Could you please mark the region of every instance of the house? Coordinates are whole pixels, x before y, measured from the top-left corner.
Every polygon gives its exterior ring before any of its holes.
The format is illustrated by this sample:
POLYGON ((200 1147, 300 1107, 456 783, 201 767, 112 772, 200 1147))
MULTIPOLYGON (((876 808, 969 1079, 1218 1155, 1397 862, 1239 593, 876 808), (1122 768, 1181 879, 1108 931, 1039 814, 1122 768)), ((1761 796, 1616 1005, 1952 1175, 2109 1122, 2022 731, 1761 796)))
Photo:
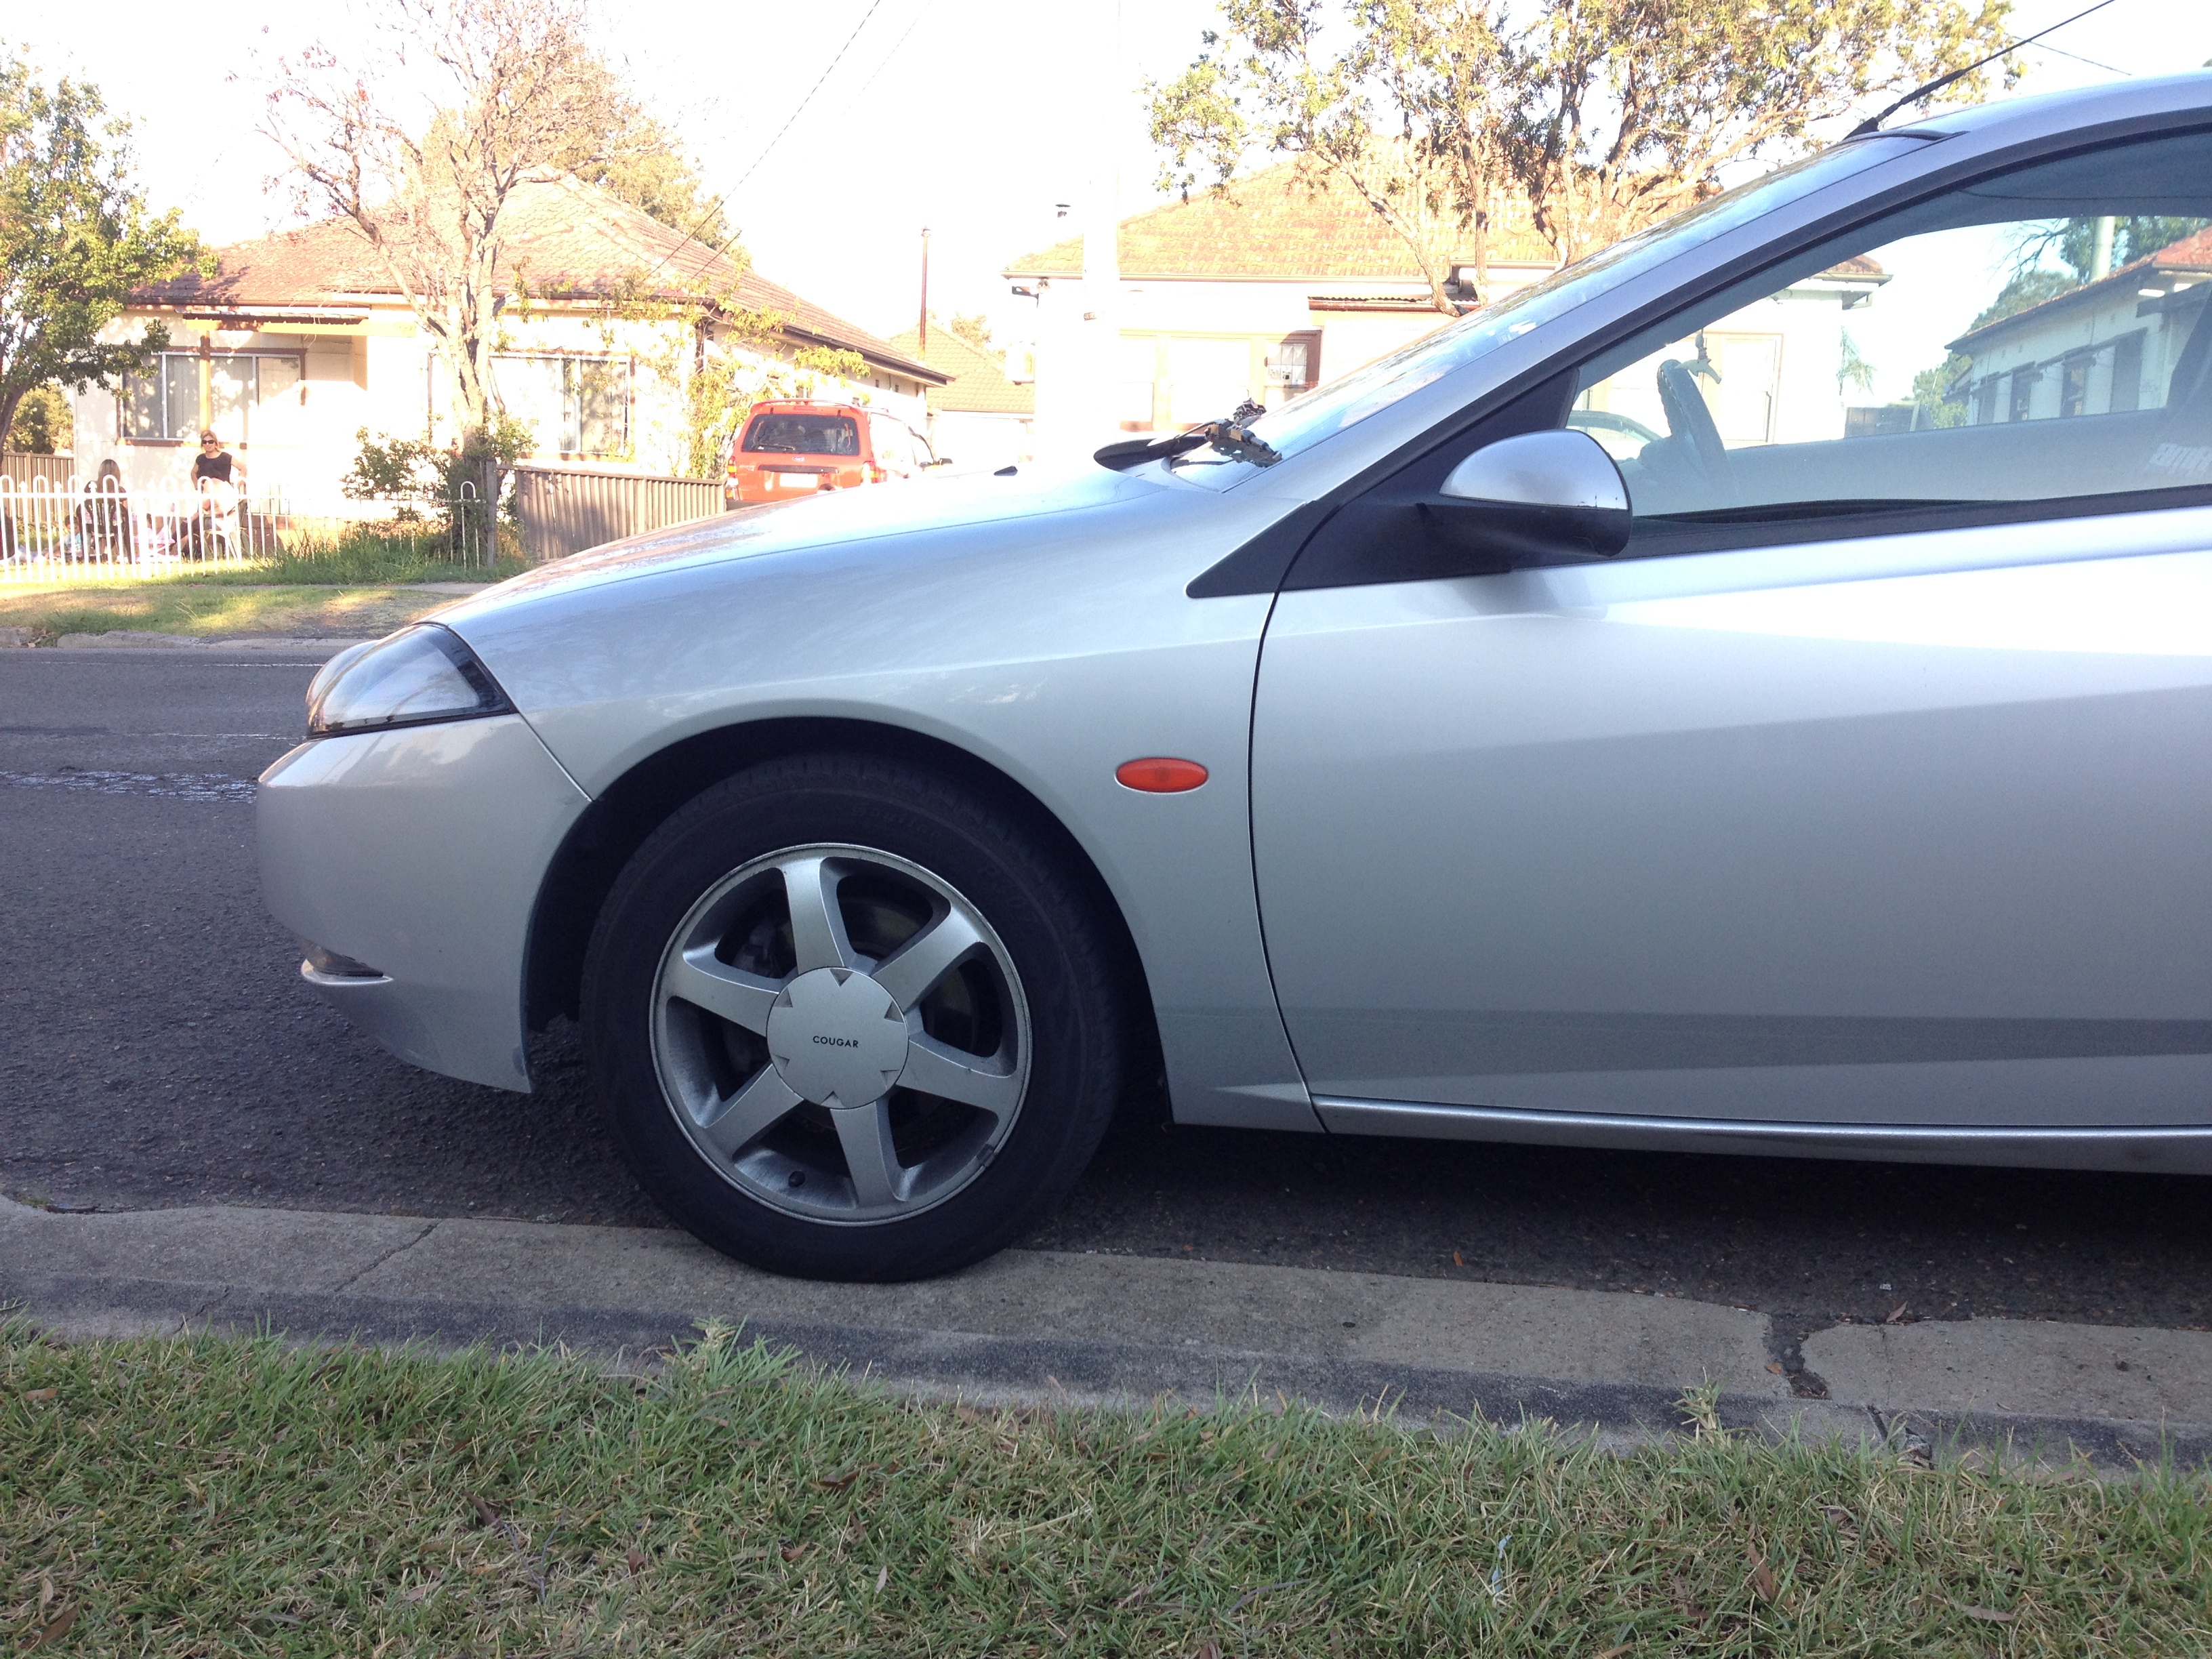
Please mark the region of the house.
POLYGON ((1971 366, 1954 376, 1948 395, 1965 403, 1966 424, 1980 424, 2160 408, 2182 350, 2212 290, 2212 230, 2200 230, 2106 276, 1970 331, 1949 344, 1971 366))
MULTIPOLYGON (((927 392, 951 378, 570 174, 547 170, 528 175, 508 200, 502 276, 508 283, 492 374, 501 404, 532 429, 531 459, 543 464, 673 474, 696 470, 702 441, 694 426, 693 377, 721 374, 733 396, 816 395, 879 405, 920 425, 927 392), (862 367, 850 375, 805 368, 799 359, 827 351, 854 354, 862 367)), ((335 219, 217 250, 214 271, 140 289, 111 336, 134 337, 149 319, 167 324, 172 343, 152 368, 113 392, 94 387, 74 398, 79 474, 112 456, 132 490, 183 487, 199 429, 211 425, 246 465, 254 491, 337 507, 362 432, 447 443, 458 436, 447 369, 357 229, 335 219)))
POLYGON ((1010 378, 1003 354, 979 346, 933 321, 925 349, 917 328, 890 337, 893 349, 951 377, 948 384, 930 389, 927 395, 927 432, 933 448, 957 472, 990 471, 1032 458, 1036 402, 1033 385, 1010 378))
MULTIPOLYGON (((1171 429, 1227 413, 1247 398, 1268 407, 1391 351, 1449 320, 1435 308, 1428 283, 1407 243, 1346 185, 1288 162, 1121 221, 1116 242, 1120 283, 1115 414, 1123 432, 1171 429)), ((1034 300, 1033 339, 1046 341, 1096 307, 1083 296, 1084 246, 1079 236, 1012 262, 1003 271, 1016 294, 1034 300)), ((1557 258, 1523 210, 1492 232, 1488 264, 1492 294, 1510 293, 1555 269, 1557 258)), ((1451 293, 1472 300, 1472 251, 1455 258, 1451 293)), ((1051 374, 1055 353, 1040 353, 1039 378, 1051 374)))

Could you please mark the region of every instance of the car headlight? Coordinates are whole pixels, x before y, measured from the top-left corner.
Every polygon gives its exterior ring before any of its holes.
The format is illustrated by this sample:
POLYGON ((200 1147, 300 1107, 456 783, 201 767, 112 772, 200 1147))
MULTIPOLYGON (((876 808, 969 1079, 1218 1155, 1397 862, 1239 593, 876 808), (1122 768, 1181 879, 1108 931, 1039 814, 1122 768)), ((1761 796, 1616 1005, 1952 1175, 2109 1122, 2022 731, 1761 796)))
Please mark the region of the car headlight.
POLYGON ((440 624, 415 624, 374 644, 354 647, 327 663, 308 689, 308 735, 321 736, 471 719, 514 712, 512 702, 459 635, 440 624))

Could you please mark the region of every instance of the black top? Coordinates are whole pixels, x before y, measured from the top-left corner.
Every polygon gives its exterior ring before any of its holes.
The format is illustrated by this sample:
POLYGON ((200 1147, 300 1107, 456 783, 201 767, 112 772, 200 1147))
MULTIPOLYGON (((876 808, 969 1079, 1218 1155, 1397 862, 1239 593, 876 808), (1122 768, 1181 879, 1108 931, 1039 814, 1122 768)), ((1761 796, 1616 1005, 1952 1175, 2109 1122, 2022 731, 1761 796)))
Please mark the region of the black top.
POLYGON ((227 483, 232 481, 234 458, 227 449, 211 457, 203 453, 195 458, 190 475, 195 483, 204 477, 216 479, 227 483))

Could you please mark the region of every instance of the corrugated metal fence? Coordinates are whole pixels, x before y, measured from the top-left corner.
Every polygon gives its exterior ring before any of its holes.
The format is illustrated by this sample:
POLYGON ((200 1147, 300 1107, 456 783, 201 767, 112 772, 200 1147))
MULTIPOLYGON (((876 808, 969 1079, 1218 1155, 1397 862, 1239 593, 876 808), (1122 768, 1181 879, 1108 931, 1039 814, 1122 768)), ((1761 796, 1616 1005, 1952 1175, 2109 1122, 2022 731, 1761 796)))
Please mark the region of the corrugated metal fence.
POLYGON ((561 557, 632 535, 710 517, 724 510, 720 481, 578 470, 518 467, 514 473, 516 512, 521 528, 525 558, 536 562, 561 557))

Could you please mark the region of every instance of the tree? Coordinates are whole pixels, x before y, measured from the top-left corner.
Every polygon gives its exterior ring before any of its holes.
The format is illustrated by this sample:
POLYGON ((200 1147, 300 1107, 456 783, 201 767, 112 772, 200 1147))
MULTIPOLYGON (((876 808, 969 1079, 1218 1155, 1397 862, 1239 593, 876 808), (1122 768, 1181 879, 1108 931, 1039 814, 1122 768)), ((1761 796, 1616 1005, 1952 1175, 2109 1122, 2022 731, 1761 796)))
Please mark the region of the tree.
POLYGON ((989 352, 994 348, 988 314, 979 312, 975 313, 955 313, 949 325, 950 331, 981 351, 989 352))
POLYGON ((719 248, 733 240, 719 202, 711 198, 674 134, 626 89, 614 69, 595 58, 584 67, 575 112, 589 123, 572 133, 554 155, 552 161, 678 231, 719 248))
MULTIPOLYGON (((1463 251, 1476 263, 1478 297, 1487 299, 1487 249, 1498 207, 1518 198, 1563 262, 1644 228, 1717 189, 1722 172, 1802 149, 1819 125, 1968 63, 2003 43, 2008 0, 1222 0, 1223 29, 1206 33, 1202 54, 1175 82, 1149 87, 1152 135, 1171 159, 1162 182, 1190 186, 1206 172, 1225 184, 1250 154, 1285 155, 1356 191, 1413 252, 1439 310, 1455 310, 1445 289, 1445 262, 1463 251)), ((1983 72, 1955 84, 1955 94, 1975 95, 1987 79, 1983 72)))
POLYGON ((1346 0, 1347 33, 1339 48, 1321 0, 1222 0, 1223 30, 1204 33, 1205 52, 1178 80, 1149 86, 1152 137, 1171 155, 1160 183, 1187 191, 1206 174, 1226 185, 1251 150, 1293 157, 1310 189, 1347 188, 1405 241, 1426 279, 1435 308, 1449 316, 1460 309, 1449 290, 1453 256, 1467 251, 1476 264, 1478 295, 1486 289, 1489 218, 1503 176, 1498 142, 1507 112, 1503 6, 1481 0, 1346 0))
POLYGON ((17 453, 52 455, 64 448, 73 448, 73 416, 67 399, 59 386, 51 382, 31 389, 21 400, 4 447, 17 453))
POLYGON ((276 64, 262 127, 290 159, 301 210, 349 221, 447 365, 465 421, 465 447, 488 447, 497 404, 491 368, 499 314, 510 298, 506 212, 517 188, 535 168, 604 161, 604 146, 579 136, 612 133, 621 125, 612 78, 586 44, 584 0, 374 0, 382 41, 368 63, 351 70, 321 46, 276 64), (428 86, 428 104, 410 104, 409 88, 428 86))
POLYGON ((198 258, 198 245, 173 212, 152 217, 132 178, 128 123, 108 118, 96 89, 64 78, 44 86, 24 58, 0 58, 0 448, 6 448, 18 410, 35 389, 56 382, 80 390, 143 367, 167 340, 166 329, 150 324, 136 341, 104 341, 102 331, 121 314, 132 290, 189 270, 198 258))
MULTIPOLYGON (((1503 140, 1512 176, 1527 193, 1537 227, 1567 262, 1656 223, 1719 189, 1723 170, 1803 149, 1814 128, 1861 111, 1869 102, 1961 68, 2003 45, 2011 0, 1546 0, 1512 50, 1515 100, 1503 140)), ((1983 70, 1946 90, 1951 97, 1978 95, 1989 78, 1983 70)))

